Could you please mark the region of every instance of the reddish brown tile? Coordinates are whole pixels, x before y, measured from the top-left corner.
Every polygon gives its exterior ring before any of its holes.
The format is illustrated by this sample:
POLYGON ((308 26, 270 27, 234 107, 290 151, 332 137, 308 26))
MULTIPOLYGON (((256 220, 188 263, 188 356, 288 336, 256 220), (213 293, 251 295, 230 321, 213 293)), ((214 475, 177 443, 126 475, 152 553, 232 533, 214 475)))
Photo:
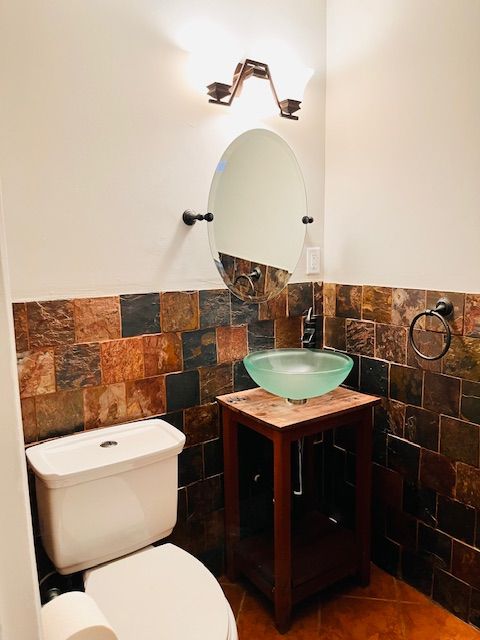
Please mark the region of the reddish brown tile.
POLYGON ((476 381, 480 380, 480 339, 461 336, 453 336, 450 348, 445 357, 443 367, 444 373, 459 377, 468 380, 476 381))
POLYGON ((21 408, 23 427, 24 438, 25 444, 29 444, 38 440, 38 427, 36 417, 35 398, 29 397, 21 400, 21 408))
POLYGON ((230 362, 241 359, 248 353, 247 338, 247 328, 244 326, 232 327, 217 327, 216 331, 217 351, 217 355, 218 363, 223 363, 230 362))
POLYGON ((143 340, 145 376, 154 376, 170 372, 178 371, 182 371, 182 348, 181 333, 164 333, 156 335, 144 336, 143 340))
MULTIPOLYGON (((448 320, 454 334, 463 334, 464 314, 465 294, 461 293, 437 291, 427 291, 427 298, 426 303, 428 309, 434 309, 437 303, 440 298, 447 298, 452 302, 454 309, 452 316, 450 316, 448 320)), ((426 320, 426 329, 433 331, 438 331, 443 332, 444 330, 442 323, 436 318, 432 317, 428 317, 426 320)))
POLYGON ((55 350, 55 367, 57 386, 57 390, 65 390, 89 386, 98 386, 101 382, 100 353, 100 348, 98 343, 91 343, 89 344, 70 345, 63 347, 57 347, 55 350))
POLYGON ((30 345, 32 349, 42 347, 73 343, 75 339, 73 312, 73 305, 71 300, 57 300, 46 302, 31 302, 27 303, 28 330, 30 341, 30 345))
POLYGON ((324 338, 325 346, 344 351, 346 350, 346 320, 342 318, 332 317, 325 317, 324 322, 325 320, 324 338))
POLYGON ((281 318, 285 318, 287 315, 287 288, 285 288, 275 297, 265 302, 259 304, 259 320, 271 320, 281 318))
POLYGON ((454 575, 475 588, 480 589, 480 551, 454 540, 453 542, 452 565, 452 572, 454 575))
POLYGON ((392 320, 392 289, 388 287, 363 286, 362 316, 364 320, 373 320, 380 323, 391 324, 392 320))
POLYGON ((124 383, 110 385, 84 389, 84 402, 85 424, 86 429, 102 427, 124 422, 127 416, 126 405, 126 392, 124 383))
POLYGON ((480 469, 461 463, 457 463, 457 477, 456 496, 458 500, 465 504, 471 505, 477 509, 480 509, 480 469))
POLYGON ((158 376, 140 380, 135 380, 126 383, 127 418, 132 419, 139 419, 162 414, 165 412, 166 403, 165 380, 165 376, 158 376))
POLYGON ((161 302, 160 306, 161 314, 161 326, 163 332, 195 330, 199 328, 199 300, 197 291, 191 291, 187 292, 166 292, 161 294, 161 302))
POLYGON ((430 603, 426 604, 417 603, 413 604, 402 604, 400 605, 403 616, 405 629, 405 640, 478 640, 479 636, 477 631, 443 609, 430 603))
POLYGON ((375 325, 373 322, 369 322, 352 319, 347 319, 345 324, 346 332, 346 349, 349 353, 353 353, 371 357, 374 357, 375 333, 375 325))
POLYGON ((106 340, 116 339, 121 337, 120 303, 117 296, 108 297, 77 299, 73 301, 74 308, 75 330, 76 342, 92 342, 106 340))
MULTIPOLYGON (((412 321, 416 315, 426 310, 426 290, 394 288, 392 298, 392 324, 409 327, 412 321)), ((416 325, 419 330, 424 327, 424 320, 422 317, 416 325)))
POLYGON ((362 295, 362 286, 343 285, 339 284, 336 287, 336 315, 340 317, 356 319, 361 319, 362 295))
POLYGON ((41 440, 52 437, 68 434, 83 429, 84 423, 82 390, 76 390, 74 391, 67 391, 45 395, 37 396, 36 401, 36 410, 39 439, 41 440))
POLYGON ((325 316, 336 316, 336 285, 333 283, 323 283, 323 312, 325 316))
POLYGON ((200 377, 200 392, 201 404, 206 404, 215 401, 216 396, 227 394, 233 392, 233 373, 231 364, 222 364, 214 367, 204 367, 199 369, 200 377))
POLYGON ((314 282, 313 285, 314 310, 314 315, 323 315, 323 282, 314 282))
POLYGON ((245 590, 241 584, 235 583, 226 582, 221 579, 219 579, 220 584, 225 595, 232 609, 234 616, 237 617, 239 613, 242 602, 245 595, 245 590))
POLYGON ((54 353, 53 349, 46 349, 33 352, 27 352, 19 355, 18 362, 18 370, 20 393, 21 398, 44 394, 54 393, 56 389, 55 382, 54 353))
POLYGON ((23 352, 29 350, 28 324, 26 304, 24 303, 13 303, 13 314, 16 346, 17 353, 23 352))
POLYGON ((218 405, 213 403, 202 405, 185 409, 184 429, 187 439, 186 446, 189 446, 217 438, 219 434, 219 424, 218 405))
POLYGON ((343 596, 380 599, 387 600, 396 600, 397 594, 394 577, 385 572, 372 563, 371 568, 371 574, 370 583, 367 587, 355 586, 342 593, 343 596))
POLYGON ((339 598, 328 602, 322 606, 321 617, 321 633, 322 640, 361 640, 372 639, 379 640, 404 640, 402 620, 397 603, 384 600, 368 600, 368 602, 361 598, 339 598))
POLYGON ((131 338, 109 341, 101 344, 101 349, 103 380, 104 384, 113 384, 113 383, 140 379, 144 377, 144 370, 142 338, 131 338))
POLYGON ((293 317, 291 318, 282 318, 275 320, 275 348, 300 348, 302 329, 302 317, 293 317))
MULTIPOLYGON (((439 333, 428 331, 414 330, 414 339, 416 347, 421 353, 427 356, 433 356, 441 353, 444 345, 443 339, 443 335, 439 333)), ((437 360, 431 361, 423 359, 416 354, 413 349, 409 339, 407 340, 407 364, 410 366, 420 367, 422 369, 440 373, 441 371, 441 360, 437 360)))
POLYGON ((425 372, 424 391, 424 397, 423 406, 432 411, 452 416, 458 416, 459 412, 460 396, 460 380, 456 378, 429 372, 425 372))
POLYGON ((377 358, 405 365, 406 359, 407 331, 404 327, 380 324, 375 324, 376 334, 376 343, 375 355, 377 358))
POLYGON ((480 337, 480 294, 466 294, 465 301, 465 310, 464 331, 465 335, 473 337, 480 337))
POLYGON ((397 594, 397 600, 400 602, 422 604, 432 607, 433 605, 426 596, 406 583, 400 580, 396 580, 397 594))
POLYGON ((443 495, 452 496, 454 492, 456 480, 456 472, 454 463, 445 456, 422 448, 421 454, 420 469, 420 481, 423 486, 434 490, 443 495))
POLYGON ((306 316, 309 309, 313 307, 313 284, 310 282, 304 282, 302 283, 295 283, 289 284, 287 288, 288 308, 288 314, 290 317, 297 316, 306 316))

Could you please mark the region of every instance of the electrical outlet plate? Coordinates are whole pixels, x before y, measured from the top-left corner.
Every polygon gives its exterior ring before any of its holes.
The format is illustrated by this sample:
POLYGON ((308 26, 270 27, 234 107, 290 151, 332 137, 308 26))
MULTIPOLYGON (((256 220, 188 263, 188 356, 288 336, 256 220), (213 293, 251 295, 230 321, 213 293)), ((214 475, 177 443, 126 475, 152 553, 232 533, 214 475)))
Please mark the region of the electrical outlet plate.
POLYGON ((310 275, 313 274, 320 274, 320 247, 308 247, 306 252, 307 262, 306 269, 306 273, 310 275))

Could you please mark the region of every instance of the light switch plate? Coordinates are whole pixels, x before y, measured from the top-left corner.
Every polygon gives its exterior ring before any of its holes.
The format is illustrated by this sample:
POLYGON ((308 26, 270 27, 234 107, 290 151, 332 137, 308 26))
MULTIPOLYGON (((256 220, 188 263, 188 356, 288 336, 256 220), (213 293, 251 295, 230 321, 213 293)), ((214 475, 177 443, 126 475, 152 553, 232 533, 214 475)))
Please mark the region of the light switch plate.
POLYGON ((320 247, 308 247, 306 253, 307 260, 306 271, 307 274, 320 274, 320 247))

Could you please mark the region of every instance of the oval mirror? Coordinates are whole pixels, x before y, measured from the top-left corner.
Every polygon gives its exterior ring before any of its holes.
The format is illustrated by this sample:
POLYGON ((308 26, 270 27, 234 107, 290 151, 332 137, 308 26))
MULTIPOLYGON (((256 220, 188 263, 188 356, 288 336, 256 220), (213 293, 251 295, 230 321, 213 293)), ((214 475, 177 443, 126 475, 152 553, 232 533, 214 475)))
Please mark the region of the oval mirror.
POLYGON ((305 237, 305 226, 301 219, 307 212, 305 188, 301 171, 291 148, 281 137, 268 130, 257 129, 246 132, 234 140, 225 151, 218 164, 211 185, 207 211, 214 213, 214 219, 208 226, 211 251, 218 269, 227 287, 241 300, 261 302, 276 296, 286 285, 300 257, 305 237))

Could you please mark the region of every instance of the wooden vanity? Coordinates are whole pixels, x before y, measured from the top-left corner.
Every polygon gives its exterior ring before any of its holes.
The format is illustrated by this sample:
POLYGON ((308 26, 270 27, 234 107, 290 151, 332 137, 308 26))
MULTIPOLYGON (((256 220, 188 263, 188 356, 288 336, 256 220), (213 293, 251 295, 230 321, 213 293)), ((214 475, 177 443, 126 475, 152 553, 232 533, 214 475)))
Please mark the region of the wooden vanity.
POLYGON ((363 584, 368 584, 370 575, 370 522, 372 421, 373 407, 381 401, 377 398, 340 387, 325 395, 311 399, 304 405, 289 405, 285 399, 273 395, 260 388, 224 395, 217 398, 221 408, 223 429, 226 539, 226 569, 229 579, 234 581, 240 573, 246 576, 268 597, 274 602, 276 627, 283 634, 290 626, 292 605, 325 587, 347 576, 357 575, 363 584), (342 426, 353 426, 356 433, 356 522, 355 531, 344 528, 316 510, 313 449, 314 438, 322 432, 342 426), (240 538, 240 523, 238 433, 243 428, 251 429, 273 442, 273 474, 274 514, 273 531, 240 538), (305 437, 304 454, 304 469, 306 500, 312 504, 305 517, 292 525, 291 510, 292 491, 291 482, 291 443, 305 437))

